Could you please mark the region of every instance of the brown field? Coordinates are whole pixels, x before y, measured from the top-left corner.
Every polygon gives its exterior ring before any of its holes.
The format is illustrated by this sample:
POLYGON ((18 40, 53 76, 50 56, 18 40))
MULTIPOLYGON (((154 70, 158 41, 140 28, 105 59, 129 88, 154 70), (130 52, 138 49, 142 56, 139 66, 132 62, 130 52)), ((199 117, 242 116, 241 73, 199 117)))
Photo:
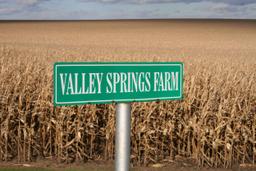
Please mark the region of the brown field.
POLYGON ((132 103, 131 161, 134 166, 150 166, 155 164, 182 163, 187 166, 192 165, 229 168, 241 164, 250 165, 256 163, 256 21, 230 20, 144 20, 140 21, 103 21, 57 22, 0 22, 0 162, 26 162, 44 160, 50 160, 65 163, 96 161, 110 161, 114 160, 115 105, 87 105, 75 107, 53 107, 53 88, 52 71, 54 62, 59 61, 183 61, 185 66, 184 97, 183 101, 169 101, 138 103, 132 103))

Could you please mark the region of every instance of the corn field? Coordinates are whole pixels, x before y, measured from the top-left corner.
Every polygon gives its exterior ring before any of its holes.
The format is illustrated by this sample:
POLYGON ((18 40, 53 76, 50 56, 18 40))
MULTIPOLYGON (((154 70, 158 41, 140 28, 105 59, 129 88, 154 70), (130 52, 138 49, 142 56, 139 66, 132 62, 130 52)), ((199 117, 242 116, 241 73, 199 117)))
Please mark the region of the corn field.
MULTIPOLYGON (((177 60, 184 62, 184 99, 179 101, 164 101, 132 103, 131 134, 131 162, 135 165, 144 165, 175 160, 179 157, 193 159, 198 166, 223 167, 228 168, 237 163, 246 163, 255 164, 256 159, 256 47, 250 51, 250 56, 246 60, 243 55, 231 58, 213 57, 206 58, 201 57, 197 58, 181 57, 177 60)), ((99 52, 85 59, 80 57, 69 57, 69 53, 58 59, 52 57, 53 52, 38 50, 33 54, 27 50, 19 50, 16 45, 9 46, 7 42, 2 42, 0 49, 0 161, 35 162, 39 159, 55 160, 61 163, 84 162, 92 160, 114 160, 115 132, 115 104, 105 105, 87 105, 67 107, 53 107, 53 62, 58 61, 120 61, 117 57, 119 54, 112 56, 108 53, 108 47, 99 52), (94 58, 98 55, 103 57, 105 53, 107 58, 94 58)), ((156 54, 145 60, 141 54, 135 53, 133 58, 125 57, 121 60, 134 61, 171 61, 174 59, 168 57, 158 58, 156 54)), ((146 54, 147 48, 142 53, 146 54)), ((129 50, 125 49, 128 54, 129 50)))

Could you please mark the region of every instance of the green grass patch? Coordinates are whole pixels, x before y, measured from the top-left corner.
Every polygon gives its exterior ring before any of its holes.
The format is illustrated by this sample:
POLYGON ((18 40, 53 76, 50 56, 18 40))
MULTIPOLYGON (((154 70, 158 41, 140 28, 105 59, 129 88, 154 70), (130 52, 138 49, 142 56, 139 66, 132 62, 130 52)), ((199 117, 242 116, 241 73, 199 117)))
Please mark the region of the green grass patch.
POLYGON ((50 169, 38 168, 0 168, 0 171, 54 171, 50 169))
POLYGON ((0 171, 112 171, 112 169, 95 168, 64 168, 66 169, 62 168, 53 168, 55 169, 47 168, 0 168, 0 171))

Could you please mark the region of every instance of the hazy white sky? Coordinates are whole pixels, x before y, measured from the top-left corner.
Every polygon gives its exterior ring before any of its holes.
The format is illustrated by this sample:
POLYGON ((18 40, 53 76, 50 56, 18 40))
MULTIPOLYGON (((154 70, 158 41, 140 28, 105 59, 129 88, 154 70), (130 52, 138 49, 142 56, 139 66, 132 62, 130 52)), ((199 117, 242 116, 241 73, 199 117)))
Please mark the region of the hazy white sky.
POLYGON ((0 20, 17 19, 95 19, 134 19, 157 18, 223 18, 246 19, 256 19, 256 0, 179 0, 0 0, 0 20))

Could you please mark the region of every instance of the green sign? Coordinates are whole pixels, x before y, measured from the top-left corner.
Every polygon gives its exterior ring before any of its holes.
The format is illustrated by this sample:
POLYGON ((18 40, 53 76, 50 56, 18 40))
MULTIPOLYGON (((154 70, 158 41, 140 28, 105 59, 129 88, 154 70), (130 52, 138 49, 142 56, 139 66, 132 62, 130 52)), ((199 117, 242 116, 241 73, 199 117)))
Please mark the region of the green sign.
POLYGON ((58 106, 65 105, 92 104, 97 104, 117 102, 128 102, 145 101, 182 99, 183 75, 183 63, 178 62, 154 63, 55 63, 54 68, 54 104, 58 106))

